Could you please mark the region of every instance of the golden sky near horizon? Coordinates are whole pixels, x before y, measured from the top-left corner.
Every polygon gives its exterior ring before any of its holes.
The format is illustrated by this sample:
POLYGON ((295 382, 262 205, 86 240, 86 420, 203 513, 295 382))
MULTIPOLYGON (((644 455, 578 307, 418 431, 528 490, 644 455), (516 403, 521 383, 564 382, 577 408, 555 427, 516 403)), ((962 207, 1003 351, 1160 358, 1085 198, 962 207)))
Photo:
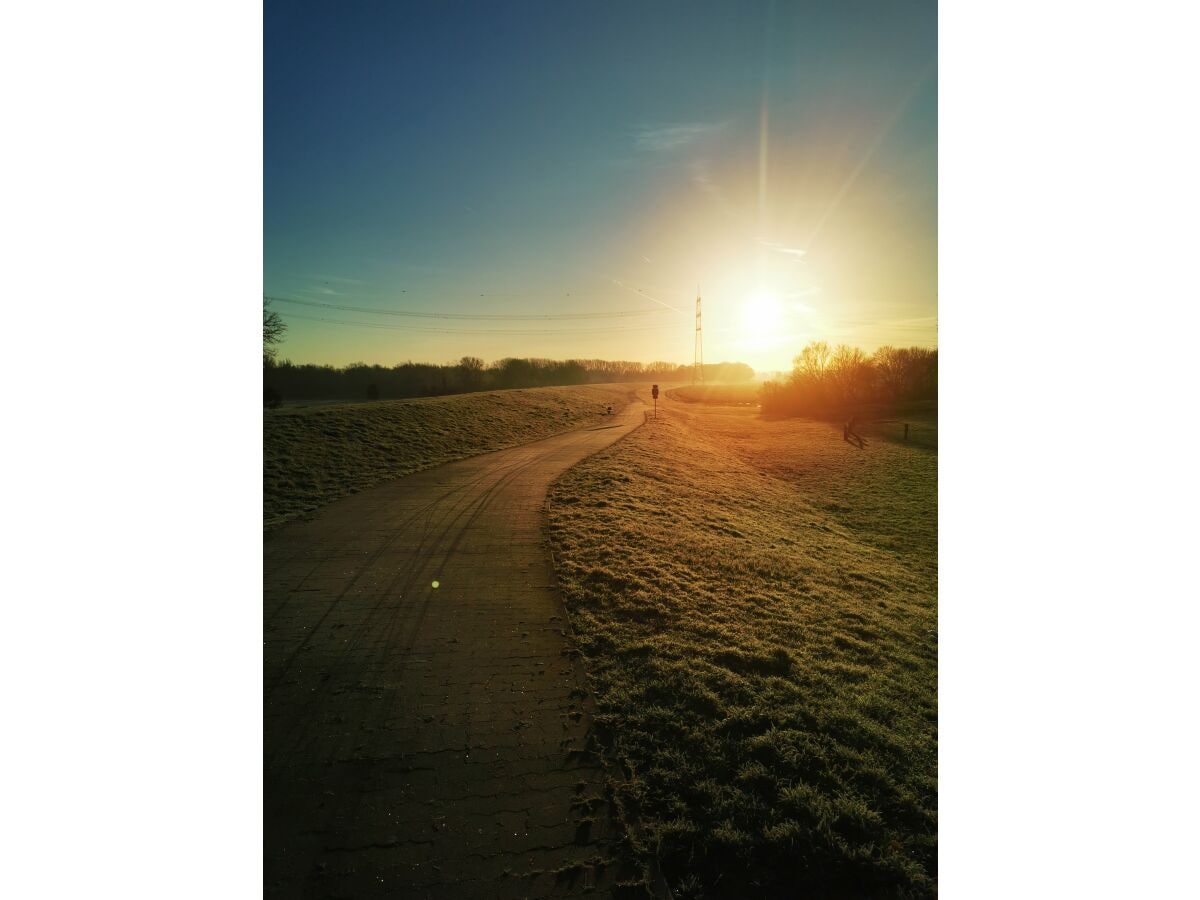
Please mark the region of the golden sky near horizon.
POLYGON ((884 344, 931 347, 937 345, 936 18, 881 6, 871 23, 848 14, 749 4, 679 19, 659 9, 645 14, 632 38, 619 20, 577 7, 531 21, 484 15, 466 35, 461 22, 432 11, 418 26, 365 15, 321 22, 294 21, 268 30, 265 91, 264 290, 290 328, 279 357, 324 364, 446 362, 462 357, 601 358, 692 363, 696 289, 702 294, 705 361, 744 361, 759 371, 786 370, 806 342, 819 339, 872 350, 884 344), (562 30, 597 32, 590 42, 562 44, 562 30), (329 28, 354 45, 330 47, 329 28), (420 76, 421 90, 401 89, 420 76))

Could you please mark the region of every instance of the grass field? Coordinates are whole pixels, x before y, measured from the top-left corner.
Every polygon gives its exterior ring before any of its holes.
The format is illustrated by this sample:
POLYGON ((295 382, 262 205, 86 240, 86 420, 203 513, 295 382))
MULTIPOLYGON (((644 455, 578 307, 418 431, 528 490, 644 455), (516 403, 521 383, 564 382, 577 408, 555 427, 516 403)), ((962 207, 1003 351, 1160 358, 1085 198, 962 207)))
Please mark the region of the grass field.
POLYGON ((926 897, 936 894, 936 475, 936 451, 870 437, 863 451, 844 443, 839 427, 803 420, 764 421, 754 409, 660 402, 659 418, 567 473, 551 491, 551 531, 564 595, 597 699, 597 732, 604 750, 629 776, 615 788, 628 819, 641 823, 641 853, 656 858, 677 897, 926 897))
POLYGON ((668 398, 687 403, 702 403, 724 405, 746 405, 757 406, 759 393, 761 386, 757 381, 731 384, 691 385, 670 388, 667 392, 668 398))
POLYGON ((865 438, 909 445, 913 447, 937 452, 937 416, 936 411, 896 412, 882 414, 876 418, 869 418, 856 427, 856 431, 865 438), (904 428, 907 423, 909 430, 906 440, 904 428))
POLYGON ((291 407, 264 411, 264 526, 268 528, 314 510, 331 501, 380 482, 464 457, 512 446, 596 422, 608 405, 618 408, 629 400, 634 390, 630 385, 598 385, 486 392, 434 398, 291 407))

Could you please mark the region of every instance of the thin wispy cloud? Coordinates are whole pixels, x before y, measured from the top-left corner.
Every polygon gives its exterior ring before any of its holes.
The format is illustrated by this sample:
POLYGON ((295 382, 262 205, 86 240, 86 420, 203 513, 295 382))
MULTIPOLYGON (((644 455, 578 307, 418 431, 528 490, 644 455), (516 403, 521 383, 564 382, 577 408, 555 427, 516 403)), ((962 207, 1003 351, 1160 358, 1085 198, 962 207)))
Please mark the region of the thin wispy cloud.
POLYGON ((697 159, 690 162, 688 168, 690 177, 693 184, 702 190, 714 196, 721 196, 720 190, 713 180, 709 163, 707 159, 697 159))
POLYGON ((324 274, 317 274, 310 277, 318 279, 326 283, 330 282, 347 285, 360 285, 364 283, 361 280, 342 276, 336 276, 324 274))
POLYGON ((807 318, 819 315, 819 310, 805 300, 819 293, 818 289, 812 288, 783 294, 778 297, 788 311, 807 318))
POLYGON ((751 226, 736 210, 729 201, 724 191, 713 174, 709 159, 703 157, 691 160, 688 164, 688 173, 691 183, 711 199, 716 210, 736 225, 738 230, 749 235, 751 226))
POLYGON ((862 344, 893 344, 937 347, 938 316, 920 317, 891 319, 835 318, 823 323, 822 332, 831 340, 841 340, 862 344))
POLYGON ((781 299, 797 299, 805 297, 813 296, 821 292, 819 287, 815 286, 810 286, 782 295, 781 299))
POLYGON ((638 127, 634 132, 634 142, 638 149, 653 152, 668 152, 689 146, 703 138, 719 131, 724 127, 724 123, 693 122, 689 123, 664 124, 638 127))
POLYGON ((845 318, 840 320, 840 324, 850 327, 863 327, 901 329, 921 329, 936 328, 938 321, 938 315, 930 316, 888 319, 860 318, 845 318))
POLYGON ((757 243, 775 252, 795 257, 800 259, 807 255, 807 251, 797 247, 790 247, 776 242, 759 239, 757 243))

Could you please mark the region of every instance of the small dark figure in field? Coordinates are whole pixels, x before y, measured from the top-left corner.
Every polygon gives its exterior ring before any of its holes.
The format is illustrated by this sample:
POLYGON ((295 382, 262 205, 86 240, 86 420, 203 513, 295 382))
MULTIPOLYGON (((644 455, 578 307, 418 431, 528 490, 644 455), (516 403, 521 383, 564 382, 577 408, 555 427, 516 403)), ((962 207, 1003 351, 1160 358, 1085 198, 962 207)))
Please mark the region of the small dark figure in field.
POLYGON ((843 425, 843 437, 845 441, 858 447, 858 449, 864 449, 867 442, 853 430, 857 419, 852 416, 848 422, 843 425))
POLYGON ((607 410, 607 415, 612 415, 612 407, 608 405, 607 410))

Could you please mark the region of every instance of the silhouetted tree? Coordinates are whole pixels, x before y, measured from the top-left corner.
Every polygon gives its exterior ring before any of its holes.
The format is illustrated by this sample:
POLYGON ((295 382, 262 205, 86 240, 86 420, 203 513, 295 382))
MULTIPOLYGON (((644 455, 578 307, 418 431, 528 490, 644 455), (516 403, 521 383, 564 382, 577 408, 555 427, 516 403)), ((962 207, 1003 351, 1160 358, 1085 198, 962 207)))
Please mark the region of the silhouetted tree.
MULTIPOLYGON (((381 398, 405 398, 497 389, 639 381, 669 382, 673 380, 691 380, 692 366, 665 362, 646 363, 587 359, 557 360, 530 358, 506 358, 487 365, 477 357, 465 357, 446 365, 406 362, 390 367, 356 362, 342 368, 274 361, 264 351, 264 379, 290 400, 315 400, 322 399, 355 400, 363 398, 371 385, 375 386, 381 398)), ((704 366, 706 381, 743 381, 753 378, 754 370, 742 363, 717 363, 704 366)))
POLYGON ((277 351, 275 345, 281 341, 286 331, 287 326, 276 311, 269 309, 270 301, 264 301, 263 308, 263 356, 265 366, 274 362, 277 351))
POLYGON ((785 383, 767 382, 760 391, 760 402, 765 412, 777 415, 799 415, 847 420, 858 411, 896 409, 902 405, 933 405, 937 399, 937 349, 882 347, 869 357, 861 350, 842 345, 832 349, 826 342, 811 342, 794 359, 792 372, 785 383))
POLYGON ((466 391, 474 391, 482 388, 484 380, 484 361, 477 357, 465 356, 460 359, 457 367, 462 389, 466 391))

